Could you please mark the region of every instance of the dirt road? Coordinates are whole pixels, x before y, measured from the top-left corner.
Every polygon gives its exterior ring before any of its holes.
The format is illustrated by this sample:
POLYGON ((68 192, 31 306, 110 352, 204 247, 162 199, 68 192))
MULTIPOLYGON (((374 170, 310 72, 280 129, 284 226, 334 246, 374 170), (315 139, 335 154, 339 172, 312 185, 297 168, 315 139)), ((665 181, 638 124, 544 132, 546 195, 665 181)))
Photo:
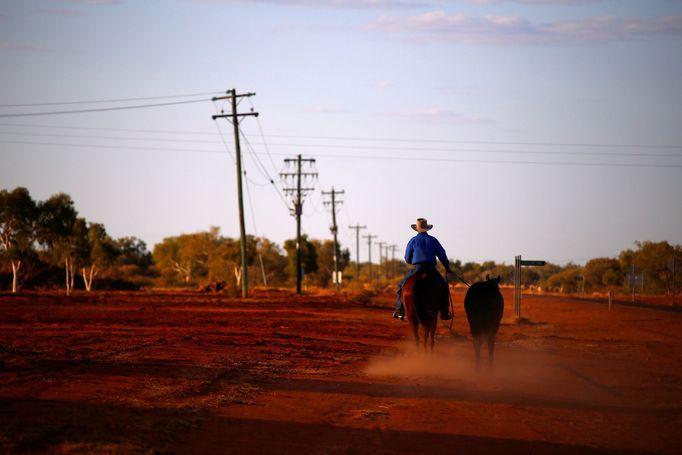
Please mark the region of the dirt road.
POLYGON ((476 373, 462 304, 463 294, 455 291, 455 320, 452 334, 445 325, 439 326, 435 355, 415 354, 406 323, 390 319, 393 294, 311 294, 299 297, 285 291, 258 291, 246 302, 220 296, 183 293, 97 293, 66 298, 57 294, 0 295, 0 453, 299 453, 322 454, 389 453, 596 453, 682 453, 682 314, 655 309, 615 306, 611 312, 602 304, 551 297, 524 297, 524 324, 512 323, 513 294, 505 292, 506 305, 494 370, 476 373))

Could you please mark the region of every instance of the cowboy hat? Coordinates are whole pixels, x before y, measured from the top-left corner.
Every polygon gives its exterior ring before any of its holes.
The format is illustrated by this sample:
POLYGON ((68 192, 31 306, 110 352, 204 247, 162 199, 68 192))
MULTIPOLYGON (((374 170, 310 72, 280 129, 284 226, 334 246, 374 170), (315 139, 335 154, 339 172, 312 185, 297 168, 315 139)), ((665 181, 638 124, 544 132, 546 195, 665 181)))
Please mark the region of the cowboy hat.
POLYGON ((418 218, 416 224, 411 225, 412 229, 418 232, 426 232, 434 227, 433 226, 428 224, 426 219, 424 218, 418 218))

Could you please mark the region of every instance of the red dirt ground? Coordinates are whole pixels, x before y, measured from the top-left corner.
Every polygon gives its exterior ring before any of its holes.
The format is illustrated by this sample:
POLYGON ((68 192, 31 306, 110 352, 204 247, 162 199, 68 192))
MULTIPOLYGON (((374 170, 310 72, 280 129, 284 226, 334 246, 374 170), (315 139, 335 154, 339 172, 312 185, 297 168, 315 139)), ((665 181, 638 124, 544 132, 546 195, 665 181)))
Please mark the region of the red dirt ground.
POLYGON ((476 373, 462 302, 462 290, 454 291, 455 317, 452 334, 444 324, 439 327, 434 355, 415 354, 406 323, 391 319, 394 294, 309 294, 299 298, 287 291, 258 291, 245 302, 222 296, 181 293, 96 293, 68 298, 56 293, 0 294, 0 453, 269 453, 322 454, 417 453, 440 454, 466 453, 527 454, 682 453, 682 312, 615 305, 610 313, 605 304, 550 296, 524 296, 522 323, 513 322, 513 293, 505 291, 506 306, 494 370, 476 373))

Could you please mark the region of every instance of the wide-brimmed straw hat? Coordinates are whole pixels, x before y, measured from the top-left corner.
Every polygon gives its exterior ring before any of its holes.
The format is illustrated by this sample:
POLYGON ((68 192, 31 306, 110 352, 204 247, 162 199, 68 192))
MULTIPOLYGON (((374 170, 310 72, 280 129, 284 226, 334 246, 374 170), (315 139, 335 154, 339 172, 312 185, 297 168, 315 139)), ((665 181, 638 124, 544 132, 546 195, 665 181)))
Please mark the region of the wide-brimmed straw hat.
POLYGON ((412 229, 418 232, 426 232, 433 228, 433 225, 429 225, 426 219, 424 218, 418 218, 416 224, 411 225, 412 229))

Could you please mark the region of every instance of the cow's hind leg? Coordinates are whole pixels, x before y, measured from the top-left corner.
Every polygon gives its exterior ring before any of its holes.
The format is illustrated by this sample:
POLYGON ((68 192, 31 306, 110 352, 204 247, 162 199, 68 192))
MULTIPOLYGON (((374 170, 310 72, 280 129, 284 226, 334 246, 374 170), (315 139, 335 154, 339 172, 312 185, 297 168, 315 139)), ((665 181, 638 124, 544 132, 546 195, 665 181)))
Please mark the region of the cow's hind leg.
POLYGON ((489 356, 488 357, 488 366, 489 372, 493 370, 494 357, 495 347, 495 338, 496 338, 495 334, 488 334, 487 336, 488 352, 489 356))
POLYGON ((473 341, 475 357, 476 365, 476 370, 479 371, 480 369, 480 353, 482 342, 482 340, 480 336, 474 336, 473 341))

